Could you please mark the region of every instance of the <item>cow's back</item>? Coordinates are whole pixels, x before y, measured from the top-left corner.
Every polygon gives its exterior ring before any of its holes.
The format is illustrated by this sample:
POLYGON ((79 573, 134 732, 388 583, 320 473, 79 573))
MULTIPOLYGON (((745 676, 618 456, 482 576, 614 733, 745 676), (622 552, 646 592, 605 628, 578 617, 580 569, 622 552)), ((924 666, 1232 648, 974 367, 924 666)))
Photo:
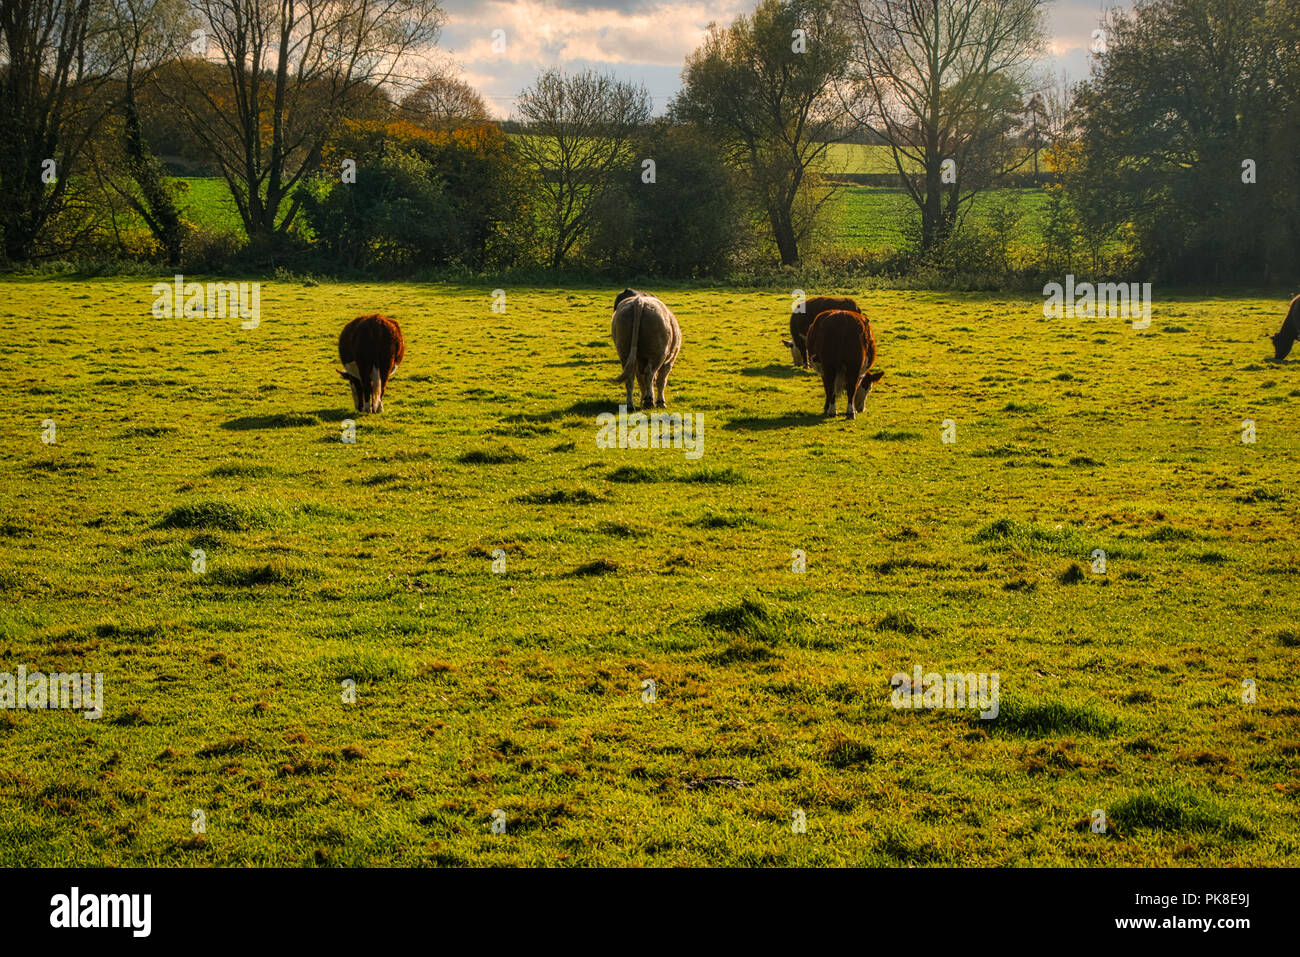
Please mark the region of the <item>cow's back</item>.
POLYGON ((644 361, 654 368, 674 360, 680 350, 682 340, 680 327, 675 316, 663 302, 653 295, 638 293, 620 300, 614 312, 611 328, 611 333, 621 358, 625 358, 630 351, 632 331, 636 328, 638 361, 644 361), (639 322, 637 315, 640 310, 639 322))
POLYGON ((864 371, 874 363, 876 351, 873 332, 867 318, 856 311, 835 309, 820 312, 810 327, 807 338, 807 351, 810 363, 819 370, 831 366, 838 366, 850 360, 864 371))
POLYGON ((797 341, 804 338, 814 319, 823 312, 833 310, 842 310, 859 313, 857 303, 851 298, 819 297, 808 298, 804 303, 804 308, 802 312, 792 308, 790 323, 790 331, 797 341))
POLYGON ((339 337, 339 360, 347 367, 350 363, 362 367, 378 368, 386 378, 404 358, 404 339, 399 324, 391 318, 377 314, 355 318, 346 324, 339 337))

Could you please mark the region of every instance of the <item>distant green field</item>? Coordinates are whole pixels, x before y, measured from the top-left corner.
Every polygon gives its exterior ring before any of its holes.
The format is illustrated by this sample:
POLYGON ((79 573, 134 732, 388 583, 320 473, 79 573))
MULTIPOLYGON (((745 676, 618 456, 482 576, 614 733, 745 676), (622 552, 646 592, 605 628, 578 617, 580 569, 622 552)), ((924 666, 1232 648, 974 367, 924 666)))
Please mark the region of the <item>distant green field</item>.
MULTIPOLYGON (((902 189, 860 186, 844 186, 830 207, 830 241, 833 246, 851 250, 870 250, 899 249, 905 244, 907 219, 915 217, 915 206, 902 189)), ((219 178, 188 177, 183 179, 188 188, 184 202, 185 216, 207 229, 243 233, 243 226, 225 181, 219 178)), ((1008 203, 1020 210, 1023 215, 1015 237, 1020 246, 1033 247, 1041 242, 1045 196, 1039 189, 995 190, 978 199, 972 214, 977 222, 997 204, 1008 203)), ((845 151, 878 151, 886 147, 844 146, 845 151)))
MULTIPOLYGON (((842 188, 831 208, 833 244, 846 249, 874 251, 903 248, 907 242, 907 223, 917 221, 917 207, 904 190, 879 187, 849 186, 842 188)), ((1012 236, 1012 247, 1025 251, 1041 246, 1046 212, 1046 194, 1037 189, 1008 189, 989 192, 978 197, 967 215, 972 223, 987 225, 990 212, 1004 204, 1017 213, 1019 220, 1012 236)))
POLYGON ((185 185, 181 204, 183 216, 202 227, 215 231, 230 231, 244 236, 244 227, 228 185, 223 178, 216 177, 183 177, 178 180, 185 185))
POLYGON ((0 709, 0 866, 391 865, 1295 866, 1300 863, 1300 741, 1295 690, 1300 658, 1300 549, 1295 538, 1300 364, 1261 362, 1283 300, 1161 298, 1144 333, 1115 318, 1043 319, 1041 297, 848 290, 873 320, 884 378, 856 422, 823 421, 821 381, 791 365, 783 346, 790 290, 655 288, 680 317, 685 345, 667 387, 670 411, 704 416, 702 457, 674 449, 598 449, 596 417, 622 400, 609 330, 612 287, 511 288, 502 314, 488 285, 264 282, 257 329, 230 318, 153 318, 151 279, 3 281, 0 324, 12 368, 40 372, 13 385, 0 430, 0 672, 102 672, 104 714, 96 721, 68 711, 0 709), (357 415, 336 372, 335 338, 347 317, 381 310, 401 320, 408 345, 380 416, 357 415), (896 708, 890 679, 915 669, 1000 676, 999 710, 896 708))
MULTIPOLYGON (((895 173, 897 169, 891 148, 886 145, 873 145, 836 143, 827 148, 825 168, 831 173, 895 173)), ((913 164, 905 164, 905 168, 915 168, 913 164)))

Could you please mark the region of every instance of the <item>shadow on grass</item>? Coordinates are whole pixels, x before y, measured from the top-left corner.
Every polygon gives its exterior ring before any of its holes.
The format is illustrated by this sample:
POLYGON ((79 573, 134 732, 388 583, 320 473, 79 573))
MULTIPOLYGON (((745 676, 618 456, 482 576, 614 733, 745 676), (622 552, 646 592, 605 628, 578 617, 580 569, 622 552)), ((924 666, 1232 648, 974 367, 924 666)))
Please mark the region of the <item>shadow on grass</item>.
POLYGON ((230 420, 221 424, 221 428, 226 430, 241 431, 301 427, 321 424, 322 419, 318 414, 296 413, 274 413, 274 414, 255 416, 246 416, 230 420))
POLYGON ((766 377, 784 379, 792 379, 810 374, 805 370, 797 368, 791 364, 773 363, 764 366, 754 366, 740 369, 741 376, 752 377, 766 377))
POLYGON ((785 415, 768 417, 754 416, 734 419, 726 423, 722 428, 726 430, 737 431, 762 431, 785 428, 802 427, 817 425, 823 422, 823 416, 819 413, 795 413, 785 415))
POLYGON ((599 400, 587 400, 576 402, 566 407, 542 412, 532 412, 518 413, 506 416, 504 421, 512 423, 545 423, 572 416, 587 418, 593 418, 606 411, 617 415, 619 403, 617 399, 603 399, 599 400))

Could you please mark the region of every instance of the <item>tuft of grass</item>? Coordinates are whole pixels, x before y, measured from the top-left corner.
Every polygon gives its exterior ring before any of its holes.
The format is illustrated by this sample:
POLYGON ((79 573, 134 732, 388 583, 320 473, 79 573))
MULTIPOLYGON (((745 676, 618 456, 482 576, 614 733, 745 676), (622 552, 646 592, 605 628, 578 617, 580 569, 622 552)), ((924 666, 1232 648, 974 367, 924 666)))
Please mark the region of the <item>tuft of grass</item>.
POLYGON ((1071 527, 1049 528, 1033 523, 1021 522, 1003 516, 986 525, 977 532, 972 541, 997 550, 1010 550, 1015 549, 1032 554, 1054 554, 1080 557, 1088 554, 1092 546, 1078 531, 1071 527))
POLYGON ((617 571, 619 566, 616 562, 602 557, 586 563, 575 568, 571 574, 577 576, 592 576, 609 574, 617 571))
POLYGON ((910 612, 904 610, 890 612, 878 619, 875 626, 878 631, 891 631, 904 635, 921 635, 931 633, 931 629, 922 626, 910 612))
POLYGON ((623 483, 653 483, 659 480, 657 473, 653 470, 640 466, 624 465, 609 473, 606 477, 608 481, 623 483))
POLYGON ((1067 585, 1076 584, 1086 579, 1086 574, 1084 569, 1078 562, 1072 562, 1060 575, 1058 579, 1061 584, 1067 585))
POLYGON ((542 505, 569 504, 574 505, 587 505, 597 503, 605 500, 599 495, 583 488, 574 489, 556 489, 548 491, 536 491, 519 496, 514 500, 523 504, 542 505))
POLYGON ((831 734, 822 752, 824 761, 833 767, 842 769, 874 763, 876 757, 874 748, 854 738, 845 735, 838 730, 831 734))
POLYGON ((1201 537, 1197 532, 1191 529, 1169 525, 1162 525, 1142 536, 1144 540, 1150 542, 1167 542, 1192 540, 1201 537))
POLYGON ((711 511, 689 523, 693 526, 706 529, 734 529, 754 526, 758 524, 757 520, 747 513, 720 513, 711 511))
POLYGON ((290 565, 278 560, 266 564, 235 568, 225 567, 210 568, 205 578, 217 585, 229 587, 244 588, 269 585, 284 586, 294 586, 316 577, 314 570, 302 567, 290 565))
POLYGON ((274 474, 274 469, 267 465, 243 463, 229 463, 215 467, 208 472, 209 477, 220 478, 224 477, 257 478, 267 477, 274 474))
POLYGON ((721 484, 730 485, 742 484, 747 481, 746 475, 734 468, 728 467, 724 468, 699 468, 690 470, 674 477, 674 481, 686 483, 721 484))
POLYGON ((1300 647, 1300 630, 1292 629, 1283 629, 1273 633, 1272 639, 1278 642, 1285 647, 1300 647))
POLYGON ((1254 504, 1266 502, 1273 503, 1280 503, 1285 501, 1285 496, 1279 489, 1260 486, 1234 497, 1235 501, 1247 504, 1254 504))
POLYGON ((1162 785, 1136 792, 1122 799, 1110 808, 1110 819, 1122 830, 1144 829, 1175 833, 1219 833, 1247 839, 1254 837, 1254 828, 1237 820, 1219 803, 1202 797, 1185 786, 1162 785))
POLYGON ((872 439, 878 441, 913 441, 921 439, 925 437, 919 432, 903 430, 880 430, 871 436, 872 439))
POLYGON ((239 532, 272 527, 282 523, 287 513, 282 507, 269 505, 248 505, 226 500, 204 500, 177 506, 167 512, 160 522, 160 528, 204 529, 239 532))
POLYGON ((764 661, 773 658, 776 654, 770 646, 745 636, 740 636, 730 641, 723 649, 712 656, 712 660, 717 664, 724 666, 737 663, 748 663, 764 661))
POLYGON ((757 634, 765 631, 776 621, 776 617, 762 601, 746 597, 738 603, 722 606, 711 610, 700 616, 700 621, 705 627, 740 634, 757 634))
POLYGON ((462 464, 506 464, 522 462, 527 460, 526 456, 509 446, 504 446, 496 449, 477 449, 466 452, 457 457, 456 461, 462 464))
POLYGON ((1003 694, 999 695, 999 711, 996 718, 978 719, 981 727, 987 727, 1032 737, 1043 737, 1066 734, 1085 734, 1104 737, 1114 733, 1119 727, 1119 720, 1091 703, 1075 703, 1054 699, 1028 700, 1015 695, 1003 694))

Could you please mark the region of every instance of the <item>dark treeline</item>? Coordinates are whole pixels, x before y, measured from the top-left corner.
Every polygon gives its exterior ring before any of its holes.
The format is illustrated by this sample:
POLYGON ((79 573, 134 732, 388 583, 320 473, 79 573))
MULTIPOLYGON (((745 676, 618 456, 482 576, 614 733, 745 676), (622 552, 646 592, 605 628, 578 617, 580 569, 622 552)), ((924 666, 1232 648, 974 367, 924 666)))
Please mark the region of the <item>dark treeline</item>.
POLYGON ((1178 281, 1293 282, 1300 278, 1300 7, 1291 0, 1140 0, 1133 13, 1111 13, 1089 79, 1068 89, 1044 82, 1039 69, 1047 0, 764 0, 730 24, 714 25, 684 65, 682 89, 663 117, 653 117, 645 88, 598 72, 544 71, 523 91, 509 120, 493 120, 477 93, 448 69, 409 80, 398 71, 435 43, 445 16, 434 0, 396 0, 378 17, 360 0, 6 0, 0 19, 0 257, 17 268, 52 260, 107 264, 131 262, 195 269, 292 267, 295 271, 392 276, 456 269, 476 274, 528 270, 687 278, 761 276, 789 269, 1003 285, 1074 271, 1178 281), (840 191, 862 183, 899 190, 907 208, 901 249, 846 250, 831 238, 840 191), (1044 192, 1041 239, 1027 252, 1012 248, 1017 214, 999 201, 1000 190, 1027 185, 1044 192), (239 223, 219 226, 198 215, 183 176, 217 177, 233 199, 239 223), (845 174, 842 162, 852 149, 888 158, 887 172, 845 174))

